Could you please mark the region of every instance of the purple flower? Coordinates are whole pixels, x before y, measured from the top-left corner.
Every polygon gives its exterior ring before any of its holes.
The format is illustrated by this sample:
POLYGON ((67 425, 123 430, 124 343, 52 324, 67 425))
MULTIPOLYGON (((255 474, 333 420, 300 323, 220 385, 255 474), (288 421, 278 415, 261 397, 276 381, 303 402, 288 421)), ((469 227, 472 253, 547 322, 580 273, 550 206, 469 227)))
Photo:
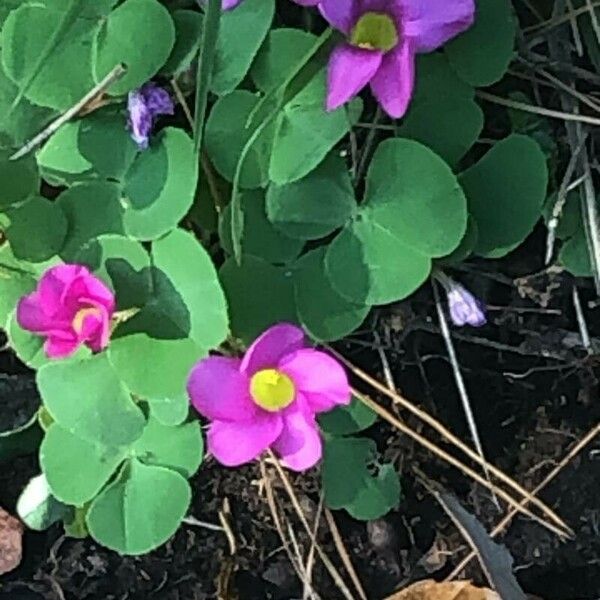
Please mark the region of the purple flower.
POLYGON ((483 304, 465 288, 453 280, 449 280, 450 284, 446 289, 450 316, 453 323, 458 326, 469 325, 473 327, 480 327, 486 324, 487 320, 483 304))
POLYGON ((167 91, 151 82, 148 82, 141 87, 129 93, 128 98, 128 111, 129 113, 128 124, 133 139, 141 150, 146 149, 149 144, 149 138, 153 128, 157 116, 163 114, 172 115, 174 112, 174 106, 172 100, 167 91))
POLYGON ((308 346, 303 331, 294 325, 283 323, 269 328, 252 344, 242 359, 212 356, 202 359, 194 366, 187 384, 188 393, 195 408, 211 422, 208 434, 208 448, 218 461, 227 466, 236 466, 252 461, 270 448, 280 456, 285 466, 296 471, 306 470, 319 461, 322 455, 322 443, 315 415, 350 403, 351 391, 344 368, 332 357, 308 346))
POLYGON ((338 108, 356 95, 368 84, 383 109, 393 118, 400 118, 405 114, 413 92, 415 76, 415 54, 433 51, 472 25, 475 11, 474 0, 321 0, 319 6, 323 15, 332 26, 345 34, 348 40, 334 50, 329 61, 327 109, 332 110, 338 108))

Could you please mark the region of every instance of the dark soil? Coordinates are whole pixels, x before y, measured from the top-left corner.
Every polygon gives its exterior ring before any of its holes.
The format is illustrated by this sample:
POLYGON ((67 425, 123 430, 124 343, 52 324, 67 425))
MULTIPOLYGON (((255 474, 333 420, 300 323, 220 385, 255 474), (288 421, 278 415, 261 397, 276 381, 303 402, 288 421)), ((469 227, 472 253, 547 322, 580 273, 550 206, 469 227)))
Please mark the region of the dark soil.
MULTIPOLYGON (((600 418, 596 357, 583 350, 571 302, 572 285, 578 283, 593 343, 600 341, 600 322, 589 283, 555 272, 526 276, 538 267, 530 257, 541 256, 535 234, 527 245, 503 262, 475 264, 457 276, 491 305, 490 324, 480 330, 455 330, 455 343, 488 458, 531 490, 600 418)), ((0 598, 14 600, 34 598, 53 600, 138 600, 154 598, 169 600, 199 600, 213 598, 251 600, 302 598, 302 588, 282 547, 265 496, 258 465, 230 471, 209 460, 194 480, 194 504, 189 514, 199 520, 217 525, 225 502, 232 508, 228 520, 237 546, 232 556, 226 534, 187 523, 167 545, 145 557, 123 558, 89 541, 65 538, 58 526, 44 534, 26 533, 23 564, 17 571, 0 579, 0 598)), ((442 578, 457 564, 467 548, 463 539, 413 473, 415 467, 450 490, 491 530, 501 517, 491 501, 489 493, 380 422, 368 431, 387 460, 393 460, 403 475, 404 497, 398 509, 379 521, 360 524, 341 512, 335 516, 348 552, 371 599, 376 600, 414 580, 431 577, 442 578)), ((576 538, 564 544, 535 522, 517 517, 502 539, 514 557, 517 576, 525 591, 546 600, 592 600, 600 597, 600 438, 583 450, 540 495, 576 531, 576 538)), ((377 331, 399 389, 468 441, 469 435, 435 315, 430 291, 426 288, 412 301, 383 310, 357 334, 338 347, 346 356, 372 374, 382 379, 381 364, 372 332, 377 331)), ((31 456, 3 466, 0 472, 0 505, 12 510, 22 485, 39 469, 31 456)), ((311 520, 320 497, 317 471, 292 479, 301 504, 311 520)), ((314 586, 325 600, 342 597, 318 561, 313 574, 314 586)), ((276 495, 291 521, 306 555, 309 544, 283 490, 275 484, 276 495)), ((328 528, 322 521, 318 536, 324 548, 342 571, 328 528)), ((24 371, 5 353, 4 370, 23 377, 24 371)), ((485 584, 480 568, 473 561, 464 575, 485 584)), ((3 414, 17 414, 10 395, 2 391, 3 414)))

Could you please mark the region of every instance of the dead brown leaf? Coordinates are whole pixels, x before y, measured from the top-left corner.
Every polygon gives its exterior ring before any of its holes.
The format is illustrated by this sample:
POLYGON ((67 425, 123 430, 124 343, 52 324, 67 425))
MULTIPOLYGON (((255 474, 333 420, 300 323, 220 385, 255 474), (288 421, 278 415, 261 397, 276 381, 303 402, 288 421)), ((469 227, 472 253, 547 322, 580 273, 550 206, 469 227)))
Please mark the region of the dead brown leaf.
POLYGON ((501 600, 499 596, 491 590, 482 588, 477 588, 467 581, 445 582, 439 583, 432 580, 427 580, 418 582, 391 596, 385 600, 501 600))
POLYGON ((4 574, 15 569, 20 564, 22 556, 22 541, 23 527, 21 522, 0 508, 0 575, 4 574))

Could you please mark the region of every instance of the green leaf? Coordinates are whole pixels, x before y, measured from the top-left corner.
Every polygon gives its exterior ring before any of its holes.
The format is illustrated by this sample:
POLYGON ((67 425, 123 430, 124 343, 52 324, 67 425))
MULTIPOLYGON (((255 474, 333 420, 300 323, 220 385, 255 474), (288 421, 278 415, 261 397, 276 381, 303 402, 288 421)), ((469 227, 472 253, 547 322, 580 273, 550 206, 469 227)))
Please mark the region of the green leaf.
POLYGON ((37 371, 37 383, 44 405, 57 423, 77 436, 94 443, 115 447, 134 442, 141 434, 146 421, 138 405, 134 404, 126 388, 120 380, 105 354, 99 354, 85 360, 76 360, 56 362, 46 365, 37 371))
POLYGON ((67 233, 67 220, 60 206, 41 197, 35 196, 9 212, 10 225, 5 232, 6 236, 10 243, 14 256, 18 259, 34 262, 42 262, 49 259, 58 253, 62 247, 67 233))
POLYGON ((137 147, 126 127, 125 118, 122 112, 108 108, 96 111, 79 122, 77 141, 79 151, 84 160, 90 163, 93 169, 100 177, 115 180, 122 180, 137 155, 137 147))
POLYGON ((9 245, 6 245, 0 248, 0 328, 7 329, 8 320, 18 301, 21 297, 33 291, 36 286, 35 274, 18 269, 4 267, 5 261, 14 261, 9 245))
POLYGON ((275 0, 245 0, 234 10, 222 13, 216 51, 214 68, 212 77, 211 90, 218 95, 222 95, 232 92, 244 78, 248 71, 253 60, 268 32, 275 12, 275 0))
POLYGON ((325 432, 332 435, 346 435, 360 432, 368 428, 376 422, 378 416, 373 411, 353 395, 351 403, 348 407, 341 406, 320 415, 318 419, 321 429, 325 432))
POLYGON ((88 266, 99 278, 106 282, 115 293, 118 311, 143 306, 148 300, 152 286, 152 280, 150 266, 150 257, 142 245, 136 241, 119 235, 102 235, 90 241, 78 251, 74 258, 75 262, 88 266))
POLYGON ((135 442, 132 449, 135 456, 142 462, 147 465, 164 467, 177 471, 186 478, 193 476, 201 465, 203 454, 203 442, 200 424, 196 421, 174 427, 166 426, 151 418, 148 423, 140 439, 135 442))
POLYGON ((593 275, 593 270, 590 256, 590 252, 583 227, 581 227, 577 233, 563 244, 559 254, 559 263, 563 265, 571 274, 577 277, 589 277, 593 275))
POLYGON ((175 26, 175 44, 167 61, 160 72, 176 76, 189 68, 198 51, 202 37, 202 28, 203 18, 202 14, 196 11, 181 9, 173 11, 171 15, 175 26))
POLYGON ((55 523, 65 518, 69 518, 73 511, 73 509, 58 501, 52 494, 45 476, 42 474, 31 479, 26 486, 19 497, 16 508, 20 519, 23 521, 28 528, 37 531, 43 531, 47 529, 55 523))
POLYGON ((93 502, 87 516, 87 523, 91 536, 99 543, 122 554, 133 555, 144 554, 166 542, 176 531, 185 515, 191 500, 191 493, 189 485, 183 477, 174 471, 160 467, 146 466, 133 459, 128 467, 124 469, 119 478, 105 489, 93 502))
POLYGON ((189 398, 186 392, 174 397, 156 399, 158 398, 148 399, 151 415, 159 422, 167 426, 174 426, 179 425, 187 419, 189 411, 189 398))
POLYGON ((82 439, 57 424, 52 424, 46 433, 40 449, 40 462, 42 469, 52 493, 58 500, 70 505, 81 506, 96 496, 109 479, 126 456, 126 448, 116 448, 108 447, 82 439))
POLYGON ((338 293, 331 284, 325 270, 325 261, 326 247, 321 247, 304 255, 295 265, 293 278, 296 307, 299 321, 310 335, 320 341, 334 341, 344 337, 359 327, 368 314, 371 307, 352 303, 338 293))
POLYGON ((143 333, 113 339, 108 350, 108 356, 117 374, 133 394, 145 398, 166 398, 180 396, 185 393, 185 386, 188 374, 195 362, 206 355, 205 351, 198 347, 192 339, 164 340, 154 339, 143 333))
POLYGON ((211 349, 220 345, 228 335, 228 318, 226 301, 214 266, 209 255, 197 240, 190 234, 180 229, 153 243, 152 252, 155 267, 159 269, 167 276, 189 311, 190 319, 189 337, 204 349, 211 349))
POLYGON ((268 327, 282 321, 297 322, 293 291, 292 271, 272 265, 256 257, 244 256, 241 265, 237 264, 233 258, 226 260, 219 272, 224 290, 228 301, 232 333, 248 344, 268 327))
POLYGON ((57 130, 47 141, 37 155, 37 161, 42 171, 49 171, 56 176, 56 174, 83 175, 88 173, 92 168, 92 164, 81 153, 79 147, 79 134, 83 121, 72 121, 66 123, 57 130))
POLYGON ((458 76, 457 72, 451 66, 446 55, 442 53, 419 54, 416 59, 416 70, 418 74, 415 83, 414 93, 411 102, 411 107, 430 102, 434 98, 443 98, 454 101, 461 99, 467 100, 475 98, 475 89, 458 76))
POLYGON ((495 144, 480 161, 460 175, 460 180, 468 200, 469 213, 476 219, 478 231, 478 241, 474 252, 485 257, 496 250, 512 247, 522 241, 532 230, 542 213, 548 181, 548 174, 545 157, 538 144, 531 138, 516 133, 495 144))
POLYGON ((360 117, 363 107, 360 97, 351 101, 348 106, 329 112, 324 111, 326 91, 326 75, 323 69, 296 95, 284 107, 278 117, 269 169, 269 178, 274 182, 281 185, 295 181, 305 176, 320 164, 329 152, 350 130, 360 117))
MULTIPOLYGON (((258 97, 246 90, 237 90, 219 99, 214 105, 206 123, 205 138, 206 149, 216 170, 228 181, 233 181, 236 167, 243 149, 252 136, 254 129, 247 127, 247 122, 258 101, 258 97)), ((259 137, 253 145, 245 159, 241 173, 240 188, 251 189, 265 186, 268 180, 268 174, 273 132, 272 127, 268 127, 259 137)))
POLYGON ((317 39, 315 35, 296 28, 279 28, 270 31, 252 66, 251 75, 256 86, 263 92, 267 92, 276 88, 284 83, 290 72, 309 52, 317 39))
POLYGON ((513 11, 511 0, 477 0, 475 22, 471 28, 445 46, 446 53, 452 66, 465 81, 475 86, 487 86, 500 80, 506 72, 512 58, 517 24, 513 11))
POLYGON ((361 520, 372 520, 382 517, 398 504, 401 492, 398 475, 391 464, 377 466, 377 475, 371 475, 368 468, 376 449, 375 443, 370 439, 340 438, 326 438, 322 474, 322 482, 326 505, 333 509, 345 508, 353 518, 361 520))
POLYGON ((417 141, 427 146, 451 165, 456 165, 477 140, 483 128, 484 122, 483 112, 477 103, 468 98, 455 98, 444 95, 432 96, 429 101, 414 105, 410 109, 397 132, 399 136, 417 141))
POLYGON ((401 495, 401 488, 399 478, 394 466, 390 464, 379 466, 379 471, 375 477, 367 479, 352 503, 345 507, 348 512, 354 519, 367 521, 378 519, 386 514, 391 510, 398 505, 401 495))
POLYGON ((477 244, 478 238, 478 232, 477 223, 473 217, 469 215, 466 232, 458 247, 450 254, 437 260, 435 264, 455 266, 459 264, 467 259, 473 252, 477 244))
POLYGON ((21 146, 44 128, 55 113, 50 109, 32 104, 27 99, 21 99, 17 106, 13 106, 18 93, 18 88, 8 77, 4 70, 0 56, 0 131, 8 135, 15 146, 21 146))
POLYGON ((192 206, 196 189, 198 174, 198 168, 191 139, 183 130, 176 128, 168 128, 159 135, 157 142, 147 150, 139 154, 126 176, 124 225, 128 234, 138 239, 145 240, 156 239, 175 228, 192 206))
POLYGON ((66 241, 60 253, 61 258, 66 262, 72 261, 82 247, 88 242, 103 234, 123 234, 123 208, 120 201, 120 193, 119 188, 116 184, 108 182, 88 182, 75 185, 61 193, 56 202, 66 216, 68 225, 66 241))
MULTIPOLYGON (((253 190, 242 191, 240 202, 243 215, 243 228, 242 245, 245 253, 273 263, 286 263, 296 258, 300 253, 304 245, 303 240, 293 239, 285 235, 285 230, 276 229, 268 219, 265 210, 265 197, 263 191, 253 190)), ((231 238, 231 204, 228 204, 221 214, 219 226, 219 233, 222 246, 228 254, 233 254, 233 244, 231 238)))
POLYGON ((194 155, 199 156, 203 143, 206 112, 208 103, 208 97, 214 65, 222 12, 220 0, 205 0, 206 9, 203 23, 196 74, 195 105, 195 110, 193 123, 194 155))
POLYGON ((97 20, 79 17, 81 0, 71 0, 58 6, 52 5, 26 4, 11 12, 4 24, 2 32, 2 58, 5 71, 29 100, 36 104, 62 111, 72 106, 86 94, 93 86, 91 62, 91 51, 92 41, 97 30, 97 20))
POLYGON ((357 207, 351 180, 344 160, 332 153, 313 171, 303 178, 293 183, 280 186, 274 183, 269 186, 266 201, 267 215, 272 224, 282 231, 285 235, 303 240, 309 240, 324 237, 343 225, 354 213, 357 207))
POLYGON ((374 305, 395 302, 408 296, 418 288, 428 277, 431 269, 431 259, 407 246, 403 238, 396 233, 393 223, 378 220, 369 210, 362 210, 357 216, 329 245, 325 258, 326 273, 334 289, 351 302, 361 305, 374 305))
POLYGON ((96 81, 100 81, 116 66, 121 63, 127 67, 127 73, 108 89, 112 95, 121 95, 139 87, 153 77, 167 61, 175 42, 175 27, 167 9, 156 0, 126 0, 110 13, 98 32, 95 41, 94 73, 96 81))
POLYGON ((38 192, 40 184, 40 179, 36 163, 34 158, 31 154, 18 160, 9 160, 8 157, 10 153, 6 151, 0 151, 0 188, 2 191, 0 198, 0 210, 5 209, 24 200, 29 196, 38 192))
POLYGON ((438 156, 420 143, 403 139, 389 139, 379 145, 372 160, 367 177, 365 197, 365 202, 372 211, 371 216, 379 223, 388 227, 398 239, 415 251, 429 257, 443 256, 456 248, 466 231, 467 217, 466 199, 456 177, 446 163, 438 156))

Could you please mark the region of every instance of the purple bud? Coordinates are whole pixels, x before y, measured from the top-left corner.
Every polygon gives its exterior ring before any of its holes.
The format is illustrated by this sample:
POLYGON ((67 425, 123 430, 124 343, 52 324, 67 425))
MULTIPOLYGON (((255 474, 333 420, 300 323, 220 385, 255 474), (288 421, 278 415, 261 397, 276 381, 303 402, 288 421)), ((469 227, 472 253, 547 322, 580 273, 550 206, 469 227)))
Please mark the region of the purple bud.
POLYGON ((133 139, 141 150, 146 149, 149 143, 149 138, 158 115, 165 114, 172 115, 174 112, 174 105, 167 91, 161 88, 152 82, 148 82, 141 87, 129 93, 128 98, 128 111, 129 113, 128 124, 133 139))
POLYGON ((487 320, 483 304, 465 288, 456 282, 452 281, 447 291, 447 297, 449 308, 450 316, 453 323, 458 326, 469 325, 475 327, 480 327, 486 324, 487 320))

